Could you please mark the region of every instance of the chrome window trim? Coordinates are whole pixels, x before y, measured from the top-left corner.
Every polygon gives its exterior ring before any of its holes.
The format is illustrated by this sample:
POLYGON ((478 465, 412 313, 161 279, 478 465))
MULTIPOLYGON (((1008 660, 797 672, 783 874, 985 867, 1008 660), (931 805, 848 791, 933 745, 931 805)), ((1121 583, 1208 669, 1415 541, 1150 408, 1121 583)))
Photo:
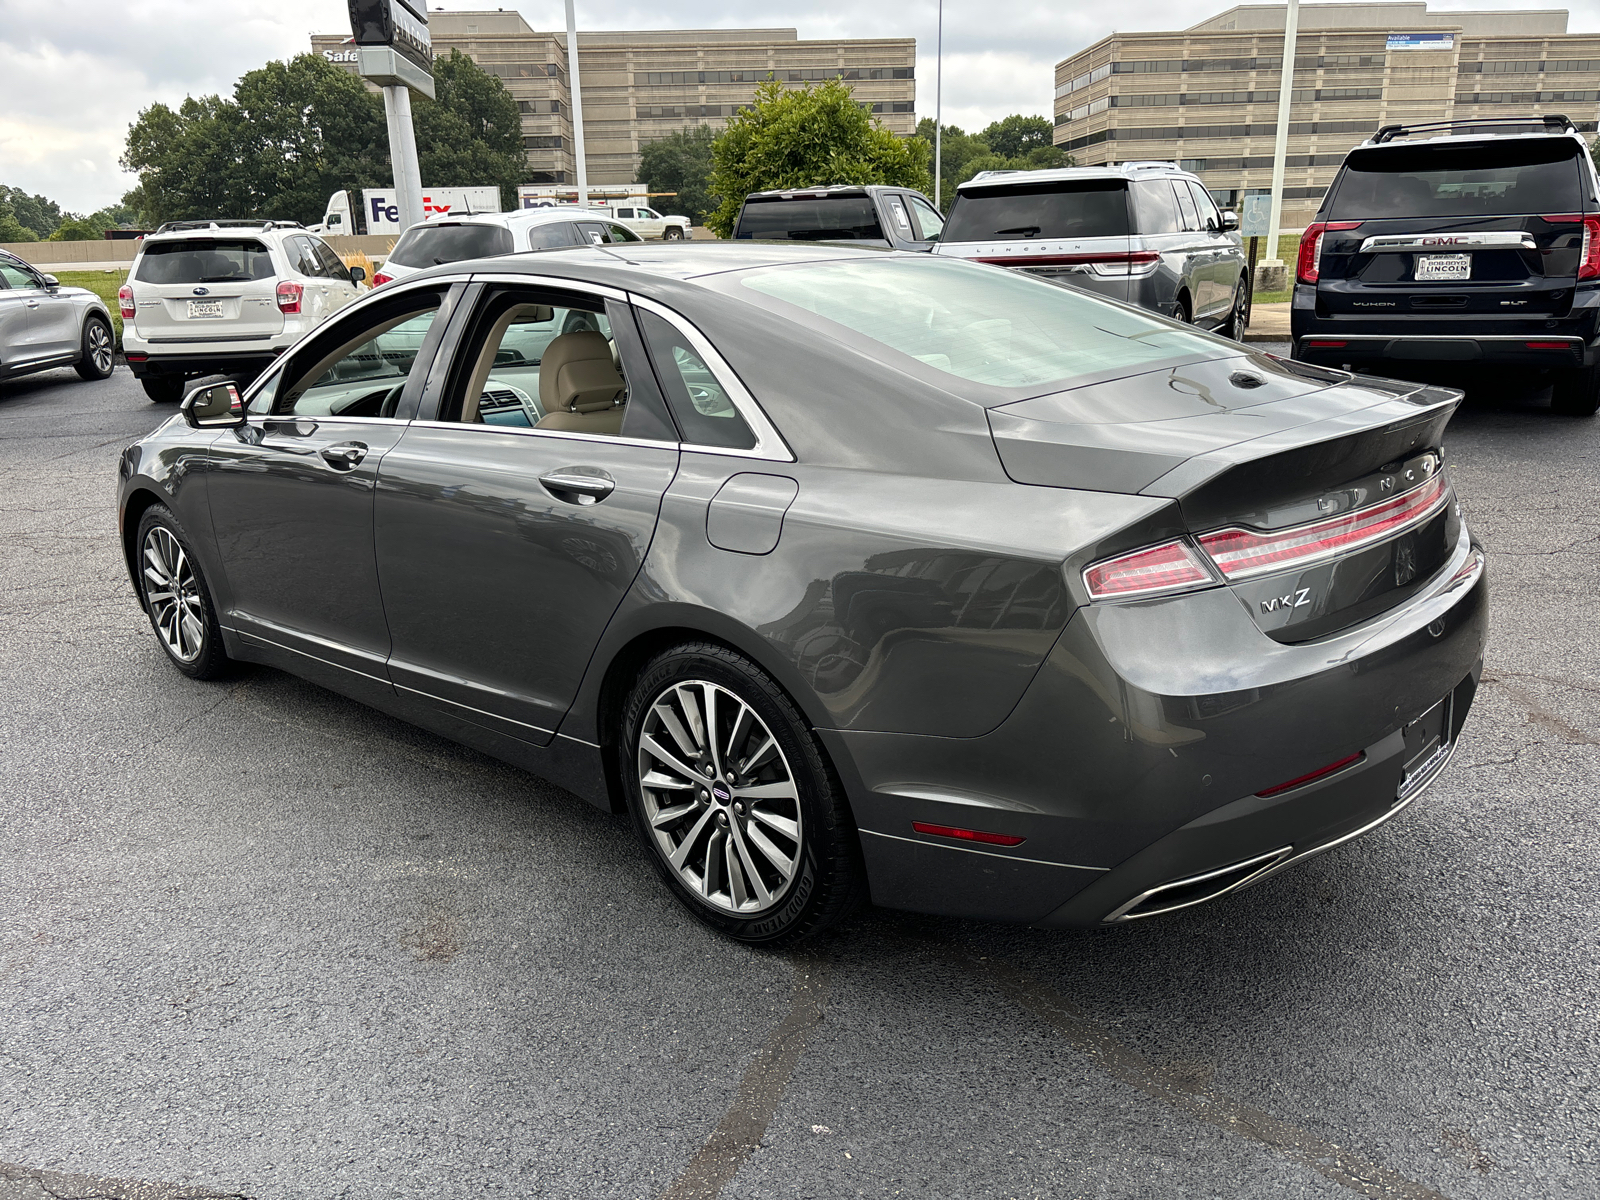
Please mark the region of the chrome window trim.
POLYGON ((676 442, 612 435, 604 435, 564 430, 542 430, 531 427, 505 426, 479 422, 467 423, 455 421, 416 420, 403 423, 421 428, 483 432, 621 445, 626 446, 640 446, 677 451, 688 448, 676 442))
POLYGON ((406 426, 415 423, 404 419, 391 417, 351 416, 341 416, 337 414, 326 414, 318 415, 287 412, 275 414, 247 414, 246 423, 252 425, 263 425, 269 422, 278 424, 305 423, 317 424, 327 422, 406 426))
POLYGON ((584 292, 623 303, 631 302, 628 293, 612 286, 569 278, 528 274, 473 273, 469 278, 471 282, 512 284, 522 286, 547 287, 559 290, 584 292))
POLYGON ((756 437, 756 445, 749 449, 731 448, 684 442, 681 449, 696 452, 790 463, 798 461, 792 450, 769 420, 757 401, 745 387, 737 374, 700 330, 679 313, 651 299, 634 294, 630 299, 636 306, 666 320, 685 338, 706 363, 756 437))

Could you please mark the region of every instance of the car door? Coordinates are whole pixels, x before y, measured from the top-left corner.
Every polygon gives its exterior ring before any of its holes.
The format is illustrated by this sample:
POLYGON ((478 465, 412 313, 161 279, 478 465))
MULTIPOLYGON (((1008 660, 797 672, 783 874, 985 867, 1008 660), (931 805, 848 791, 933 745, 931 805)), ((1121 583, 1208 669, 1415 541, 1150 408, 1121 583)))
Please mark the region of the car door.
POLYGON ((618 294, 549 289, 512 278, 484 283, 454 349, 436 363, 427 391, 438 398, 383 460, 378 483, 375 532, 378 576, 393 642, 388 671, 402 697, 422 709, 536 744, 547 744, 570 705, 600 636, 631 585, 654 536, 661 500, 678 467, 677 438, 640 349, 630 310, 618 294))
POLYGON ((667 224, 666 220, 661 214, 650 208, 637 208, 636 213, 636 219, 633 225, 634 231, 646 238, 660 238, 664 235, 667 224))
POLYGON ((38 362, 71 355, 78 350, 78 333, 75 308, 71 299, 48 287, 42 275, 22 263, 0 263, 0 272, 8 284, 8 308, 15 307, 21 318, 14 317, 11 331, 16 340, 8 340, 7 358, 17 364, 38 362))
POLYGON ((913 218, 918 227, 919 240, 928 244, 930 248, 938 242, 944 226, 944 220, 927 199, 915 193, 908 193, 907 200, 912 212, 913 218))
POLYGON ((380 464, 404 432, 450 300, 447 285, 436 283, 398 290, 328 326, 304 342, 250 397, 246 425, 223 432, 211 446, 207 491, 226 585, 220 622, 283 665, 351 695, 390 691, 385 666, 391 643, 379 593, 373 543, 374 490, 380 464))
POLYGON ((1187 181, 1195 200, 1202 228, 1207 236, 1207 269, 1210 299, 1206 313, 1208 320, 1222 320, 1230 311, 1236 274, 1234 257, 1237 247, 1233 240, 1222 228, 1221 212, 1204 187, 1192 180, 1187 181))
POLYGON ((1203 227, 1194 195, 1184 179, 1168 179, 1174 190, 1180 214, 1180 223, 1184 234, 1175 250, 1182 264, 1182 273, 1190 294, 1190 319, 1194 320, 1209 314, 1215 305, 1214 257, 1211 239, 1203 227))
POLYGON ((0 372, 17 368, 27 360, 31 351, 27 341, 27 329, 31 312, 28 302, 32 290, 31 282, 25 272, 9 261, 0 260, 0 372))

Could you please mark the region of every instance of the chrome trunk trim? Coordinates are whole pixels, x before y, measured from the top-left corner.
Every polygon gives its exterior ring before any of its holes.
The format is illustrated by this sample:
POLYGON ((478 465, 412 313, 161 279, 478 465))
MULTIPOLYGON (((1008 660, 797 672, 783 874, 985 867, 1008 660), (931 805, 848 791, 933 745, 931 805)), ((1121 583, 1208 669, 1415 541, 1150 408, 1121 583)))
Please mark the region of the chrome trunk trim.
POLYGON ((1379 235, 1368 237, 1361 244, 1360 253, 1428 251, 1448 252, 1459 249, 1508 249, 1537 250, 1538 246, 1530 234, 1522 231, 1483 231, 1457 234, 1413 234, 1379 235))

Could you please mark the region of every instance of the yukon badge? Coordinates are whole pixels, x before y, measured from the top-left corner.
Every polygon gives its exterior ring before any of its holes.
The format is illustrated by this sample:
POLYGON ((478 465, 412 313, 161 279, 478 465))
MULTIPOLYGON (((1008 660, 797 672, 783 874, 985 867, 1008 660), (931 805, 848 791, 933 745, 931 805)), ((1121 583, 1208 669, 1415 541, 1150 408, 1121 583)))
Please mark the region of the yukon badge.
POLYGON ((1293 609, 1309 604, 1309 588, 1303 588, 1281 596, 1275 596, 1260 602, 1261 609, 1264 614, 1285 609, 1293 609))

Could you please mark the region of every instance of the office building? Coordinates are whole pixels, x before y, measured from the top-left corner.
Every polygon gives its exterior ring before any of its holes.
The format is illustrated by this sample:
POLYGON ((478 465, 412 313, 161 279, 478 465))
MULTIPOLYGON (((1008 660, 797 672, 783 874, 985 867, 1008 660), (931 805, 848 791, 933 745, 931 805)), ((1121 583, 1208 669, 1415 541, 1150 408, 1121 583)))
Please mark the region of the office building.
MULTIPOLYGON (((625 184, 636 180, 641 146, 676 130, 703 123, 720 129, 732 113, 751 102, 756 85, 770 76, 793 87, 839 77, 855 88, 855 96, 899 136, 915 131, 915 38, 800 40, 792 28, 580 32, 578 44, 587 174, 591 185, 625 184)), ((515 11, 451 12, 430 12, 430 29, 436 55, 458 49, 501 78, 521 108, 528 183, 575 183, 570 78, 564 30, 536 31, 515 11)), ((346 35, 314 35, 311 49, 354 72, 355 66, 346 35)))
MULTIPOLYGON (((1285 230, 1308 224, 1346 151, 1384 124, 1539 113, 1565 113, 1583 130, 1593 131, 1600 106, 1600 34, 1568 34, 1566 10, 1430 11, 1424 2, 1302 4, 1293 75, 1283 208, 1285 230)), ((1175 160, 1195 171, 1224 206, 1237 206, 1243 195, 1270 191, 1286 8, 1278 4, 1234 7, 1180 32, 1116 33, 1056 65, 1055 142, 1086 165, 1146 159, 1175 160)))

